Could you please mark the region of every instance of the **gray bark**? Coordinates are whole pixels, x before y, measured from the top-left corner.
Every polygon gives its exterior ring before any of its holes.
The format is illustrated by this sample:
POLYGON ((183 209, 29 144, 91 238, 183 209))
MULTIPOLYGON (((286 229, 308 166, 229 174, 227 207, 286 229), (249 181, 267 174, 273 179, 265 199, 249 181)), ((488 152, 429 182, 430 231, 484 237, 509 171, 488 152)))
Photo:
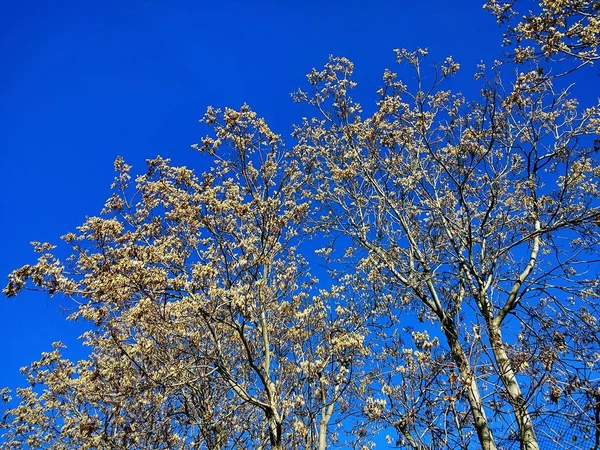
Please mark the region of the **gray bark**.
POLYGON ((442 322, 443 331, 450 346, 453 358, 458 368, 463 386, 466 388, 468 400, 473 418, 476 431, 482 450, 495 450, 497 449, 483 405, 476 379, 467 357, 461 344, 454 324, 451 317, 445 316, 442 322))

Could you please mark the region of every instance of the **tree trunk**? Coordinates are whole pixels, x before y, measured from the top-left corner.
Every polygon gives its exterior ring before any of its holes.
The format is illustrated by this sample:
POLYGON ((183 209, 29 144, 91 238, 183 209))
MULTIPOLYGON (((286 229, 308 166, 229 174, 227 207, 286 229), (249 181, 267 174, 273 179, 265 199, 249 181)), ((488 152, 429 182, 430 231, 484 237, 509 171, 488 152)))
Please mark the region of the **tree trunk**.
POLYGON ((451 317, 445 316, 442 322, 442 328, 451 350, 453 358, 458 368, 463 386, 467 389, 467 395, 477 434, 482 450, 496 450, 496 446, 493 437, 486 414, 484 409, 479 390, 475 377, 458 336, 455 325, 451 317))
POLYGON ((521 450, 539 450, 539 447, 531 418, 529 414, 519 385, 510 360, 504 346, 500 328, 492 322, 488 323, 489 337, 494 357, 498 366, 498 371, 499 375, 508 395, 519 429, 521 444, 521 450))
POLYGON ((399 421, 394 425, 399 435, 403 436, 406 440, 413 450, 428 450, 424 445, 419 444, 411 434, 407 427, 399 421))
POLYGON ((321 389, 321 399, 322 403, 321 412, 321 419, 319 425, 319 445, 318 450, 326 450, 327 446, 327 434, 329 422, 333 412, 335 401, 339 388, 339 384, 335 385, 331 401, 327 403, 325 381, 322 375, 320 379, 321 389))
POLYGON ((281 421, 276 415, 271 412, 271 414, 267 413, 267 420, 268 424, 270 441, 271 445, 271 450, 283 450, 282 429, 282 425, 281 421))
POLYGON ((319 430, 319 440, 318 449, 321 450, 326 450, 327 444, 327 428, 328 422, 323 419, 320 421, 319 430))

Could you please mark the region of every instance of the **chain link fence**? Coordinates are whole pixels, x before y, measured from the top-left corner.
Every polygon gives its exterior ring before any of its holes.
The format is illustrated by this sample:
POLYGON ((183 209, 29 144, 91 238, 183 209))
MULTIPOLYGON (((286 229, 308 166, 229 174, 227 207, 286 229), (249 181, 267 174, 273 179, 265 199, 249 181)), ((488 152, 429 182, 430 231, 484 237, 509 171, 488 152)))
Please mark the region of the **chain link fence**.
MULTIPOLYGON (((579 402, 575 402, 559 412, 541 414, 534 418, 535 427, 540 450, 600 450, 600 402, 595 399, 590 401, 582 397, 579 402)), ((499 442, 499 450, 520 450, 520 442, 514 430, 511 435, 499 442)))

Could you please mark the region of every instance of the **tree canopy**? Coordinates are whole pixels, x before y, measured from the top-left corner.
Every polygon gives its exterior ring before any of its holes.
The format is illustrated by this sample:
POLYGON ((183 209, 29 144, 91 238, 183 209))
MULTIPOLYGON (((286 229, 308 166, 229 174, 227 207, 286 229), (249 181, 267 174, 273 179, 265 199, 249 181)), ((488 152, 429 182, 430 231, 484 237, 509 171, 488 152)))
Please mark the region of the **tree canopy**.
POLYGON ((194 148, 212 158, 211 169, 200 175, 160 157, 148 160, 146 172, 135 177, 122 157, 116 160, 113 193, 100 213, 61 238, 70 256, 62 259, 50 243, 33 243, 39 259, 12 272, 4 292, 9 298, 28 288, 72 298, 78 307, 69 318, 90 325, 82 338, 90 355, 79 362, 62 357, 60 343, 22 371, 29 386, 16 390, 16 402, 2 390, 7 407, 0 424, 4 448, 275 449, 369 448, 386 445, 407 449, 600 448, 600 272, 600 105, 582 106, 571 94, 568 78, 599 60, 600 11, 595 1, 541 1, 523 16, 516 12, 521 3, 489 1, 486 6, 506 28, 505 53, 490 68, 482 64, 472 80, 480 95, 461 94, 448 88, 448 82, 461 68, 451 57, 436 66, 425 49, 396 50, 396 62, 413 73, 403 82, 394 70, 386 70, 372 107, 364 108, 353 99, 353 63, 333 55, 322 70, 313 69, 293 99, 311 107, 315 115, 301 119, 288 140, 277 134, 247 104, 238 109, 209 107, 202 121, 209 131, 194 148))

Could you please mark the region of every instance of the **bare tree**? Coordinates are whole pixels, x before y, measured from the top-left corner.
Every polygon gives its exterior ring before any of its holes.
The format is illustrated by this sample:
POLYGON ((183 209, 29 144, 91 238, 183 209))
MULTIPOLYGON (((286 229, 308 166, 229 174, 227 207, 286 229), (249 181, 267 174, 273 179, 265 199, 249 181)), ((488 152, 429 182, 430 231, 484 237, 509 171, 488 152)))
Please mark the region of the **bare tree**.
POLYGON ((51 244, 34 243, 39 261, 14 270, 4 291, 9 298, 28 288, 73 298, 77 306, 70 319, 86 321, 89 357, 76 363, 62 357, 60 343, 23 371, 29 386, 19 390, 1 421, 3 448, 285 449, 369 448, 387 434, 390 445, 410 449, 540 449, 545 443, 564 449, 564 428, 600 449, 600 279, 597 268, 600 248, 600 106, 581 107, 564 80, 598 58, 598 7, 593 1, 543 1, 514 25, 517 3, 487 2, 486 7, 508 26, 507 39, 515 39, 513 58, 490 68, 480 65, 474 82, 481 94, 468 96, 448 90, 446 82, 461 68, 450 56, 440 65, 426 65, 427 50, 396 50, 397 62, 410 73, 405 84, 395 72, 387 69, 370 114, 351 98, 353 63, 337 56, 308 75, 309 89, 296 91, 294 99, 311 105, 317 113, 296 126, 290 146, 247 106, 222 111, 209 107, 203 121, 211 131, 195 148, 212 158, 211 170, 199 176, 160 157, 148 161, 147 171, 132 182, 128 164, 118 158, 113 193, 99 216, 88 218, 77 230, 62 237, 71 255, 63 260, 51 244), (562 62, 576 64, 564 72, 562 62))
MULTIPOLYGON (((416 83, 411 89, 386 70, 375 113, 363 119, 361 107, 350 98, 352 64, 344 58, 332 58, 323 70, 308 75, 313 92, 298 91, 295 99, 316 106, 322 118, 306 120, 295 129, 297 155, 314 186, 309 196, 318 200, 321 212, 315 226, 352 239, 353 250, 340 246, 345 255, 355 252, 354 268, 377 284, 387 286, 386 302, 393 302, 388 314, 400 315, 409 308, 436 326, 429 331, 434 334, 438 325, 461 382, 475 432, 483 449, 497 448, 492 413, 516 433, 523 449, 538 449, 534 420, 549 380, 559 377, 565 384, 568 371, 559 369, 555 363, 579 356, 565 340, 567 335, 557 329, 569 318, 579 318, 582 310, 595 310, 598 280, 593 266, 597 259, 599 232, 597 143, 592 139, 600 132, 599 107, 580 110, 567 91, 555 92, 552 81, 536 70, 520 74, 509 89, 504 86, 498 69, 489 79, 484 71, 476 76, 482 83, 482 98, 474 101, 442 89, 443 81, 459 69, 450 57, 437 71, 431 86, 424 83, 422 61, 428 52, 397 50, 398 62, 413 66, 416 83), (528 361, 515 357, 527 345, 528 361), (544 369, 525 370, 545 360, 544 369), (549 333, 529 332, 542 329, 549 333)), ((427 446, 438 440, 434 424, 424 426, 430 435, 427 446)), ((430 382, 447 387, 432 372, 430 382)))
MULTIPOLYGON (((15 270, 5 291, 8 296, 16 294, 28 279, 42 290, 74 297, 80 306, 70 318, 90 321, 94 326, 85 338, 92 351, 90 358, 75 366, 54 350, 26 370, 31 387, 18 392, 22 404, 8 411, 9 430, 5 436, 7 448, 50 446, 54 448, 325 448, 332 414, 343 397, 365 351, 363 331, 343 287, 315 290, 304 260, 296 251, 299 228, 308 210, 308 203, 297 198, 298 184, 304 182, 295 168, 281 166, 281 142, 247 106, 238 111, 227 109, 223 115, 210 108, 205 119, 223 144, 230 144, 230 155, 215 155, 215 168, 199 180, 186 167, 173 167, 161 157, 148 162, 148 172, 136 179, 134 190, 129 184, 129 166, 119 159, 116 163, 115 195, 108 201, 101 217, 90 217, 77 231, 62 238, 71 246, 72 255, 65 265, 54 257, 48 244, 36 245, 41 255, 37 264, 15 270), (40 396, 35 389, 36 385, 46 386, 40 396)), ((213 153, 214 138, 206 137, 202 147, 213 153)))
POLYGON ((565 1, 557 0, 542 0, 538 2, 530 3, 514 0, 508 1, 488 0, 484 7, 490 11, 497 19, 500 24, 506 25, 504 45, 514 50, 511 56, 518 62, 541 58, 550 59, 567 59, 583 65, 600 59, 598 48, 600 41, 600 8, 595 0, 586 0, 565 1))

